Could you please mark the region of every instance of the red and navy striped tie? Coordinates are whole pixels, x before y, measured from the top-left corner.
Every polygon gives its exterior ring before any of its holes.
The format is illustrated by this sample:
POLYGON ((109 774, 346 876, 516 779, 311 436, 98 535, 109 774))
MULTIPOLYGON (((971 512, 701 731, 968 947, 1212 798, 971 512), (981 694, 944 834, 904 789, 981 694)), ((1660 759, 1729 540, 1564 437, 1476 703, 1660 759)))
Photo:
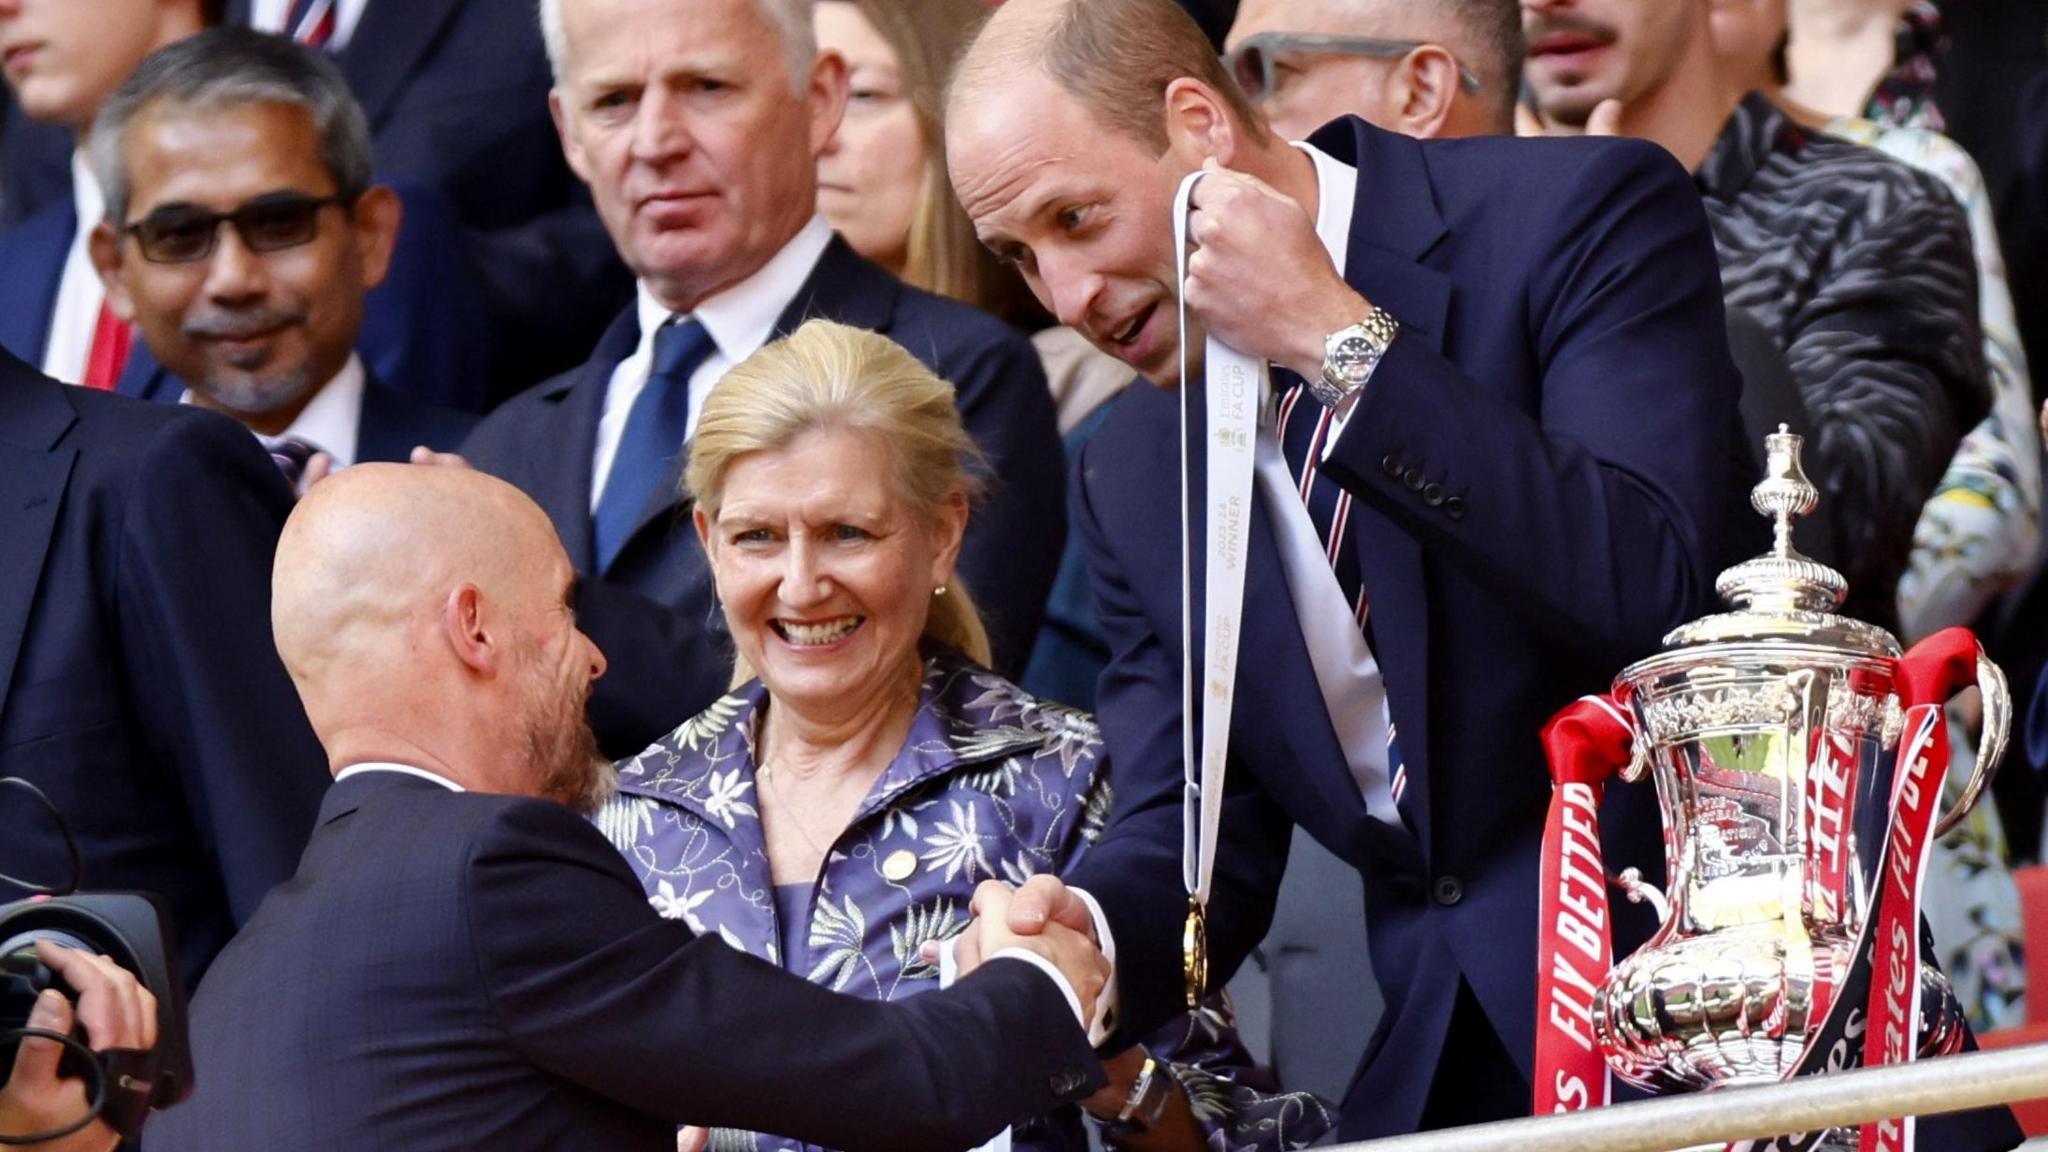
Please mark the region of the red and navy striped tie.
MULTIPOLYGON (((1341 589, 1357 626, 1366 630, 1370 609, 1354 541, 1353 496, 1321 472, 1319 467, 1334 423, 1334 412, 1317 402, 1293 373, 1275 369, 1273 386, 1281 393, 1275 421, 1283 454, 1341 589)), ((1397 806, 1405 793, 1406 774, 1391 718, 1388 731, 1389 789, 1397 806)))
POLYGON ((336 7, 338 0, 291 0, 282 31, 297 41, 315 49, 324 49, 336 32, 337 16, 336 7))

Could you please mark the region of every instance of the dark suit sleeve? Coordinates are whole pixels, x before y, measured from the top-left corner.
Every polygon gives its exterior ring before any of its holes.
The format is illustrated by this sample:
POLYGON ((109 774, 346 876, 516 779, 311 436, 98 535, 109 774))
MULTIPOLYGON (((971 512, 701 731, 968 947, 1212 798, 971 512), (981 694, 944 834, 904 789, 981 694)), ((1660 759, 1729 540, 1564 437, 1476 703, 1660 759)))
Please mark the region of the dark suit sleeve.
POLYGON ((1043 366, 1030 342, 1003 327, 1000 339, 980 344, 962 362, 944 367, 957 390, 963 422, 992 467, 993 481, 985 498, 973 513, 958 566, 983 616, 993 646, 995 668, 1011 677, 1021 675, 1038 633, 1057 572, 1066 534, 1065 459, 1043 366))
MULTIPOLYGON (((1100 678, 1099 717, 1110 760, 1114 800, 1108 828, 1066 879, 1095 897, 1109 922, 1117 949, 1117 1042, 1135 1043, 1186 1009, 1182 984, 1181 940, 1187 902, 1181 874, 1182 815, 1181 674, 1179 654, 1167 648, 1120 573, 1117 555, 1089 503, 1090 458, 1102 441, 1092 439, 1082 452, 1075 481, 1074 521, 1086 547, 1096 613, 1112 655, 1100 678)), ((1233 762, 1227 780, 1222 829, 1208 919, 1212 986, 1221 987, 1265 934, 1291 845, 1291 821, 1244 767, 1233 762)))
POLYGON ((771 1131, 856 1152, 867 1149, 953 1152, 986 1139, 1004 1125, 1041 1113, 1100 1084, 1099 1066, 1055 983, 1028 964, 996 959, 952 989, 885 1004, 837 994, 653 914, 622 861, 594 829, 561 806, 538 802, 515 805, 480 836, 467 867, 467 916, 482 979, 509 1038, 536 1066, 614 1100, 672 1122, 771 1131), (552 917, 535 917, 537 905, 557 910, 552 917))
POLYGON ((1598 163, 1581 164, 1578 186, 1555 202, 1569 212, 1529 256, 1528 334, 1542 378, 1537 403, 1525 406, 1472 378, 1414 333, 1399 335, 1360 396, 1325 465, 1328 475, 1413 535, 1426 552, 1487 587, 1560 646, 1598 667, 1619 667, 1655 649, 1665 632, 1706 608, 1713 581, 1740 385, 1727 348, 1718 264, 1701 202, 1685 174, 1660 148, 1637 141, 1609 141, 1598 163))
POLYGON ((145 448, 125 510, 117 578, 123 657, 135 705, 146 723, 152 752, 176 768, 206 850, 216 860, 235 923, 246 923, 270 888, 293 875, 328 782, 327 763, 274 647, 270 623, 270 578, 274 549, 291 498, 274 466, 248 433, 225 419, 193 411, 165 424, 145 448))

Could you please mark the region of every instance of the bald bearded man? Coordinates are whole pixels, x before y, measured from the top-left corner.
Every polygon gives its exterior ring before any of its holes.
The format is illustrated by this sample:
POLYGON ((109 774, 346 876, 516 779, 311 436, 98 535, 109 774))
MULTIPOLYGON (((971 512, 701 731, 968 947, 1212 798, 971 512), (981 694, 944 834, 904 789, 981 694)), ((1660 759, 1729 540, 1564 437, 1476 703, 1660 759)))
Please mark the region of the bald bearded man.
MULTIPOLYGON (((655 914, 618 854, 585 818, 610 785, 582 711, 605 660, 574 625, 575 575, 545 513, 512 486, 477 472, 362 464, 315 487, 286 524, 272 586, 277 645, 337 776, 296 878, 276 891, 219 960, 192 1013, 197 1094, 151 1129, 152 1152, 231 1149, 668 1150, 678 1123, 773 1130, 847 1149, 956 1149, 1098 1087, 1103 1079, 1078 1021, 1104 982, 1107 967, 1080 935, 1058 932, 1041 943, 983 929, 977 943, 1001 954, 951 989, 890 1005, 840 996, 655 914)), ((993 885, 988 909, 1004 909, 1008 895, 993 885)))

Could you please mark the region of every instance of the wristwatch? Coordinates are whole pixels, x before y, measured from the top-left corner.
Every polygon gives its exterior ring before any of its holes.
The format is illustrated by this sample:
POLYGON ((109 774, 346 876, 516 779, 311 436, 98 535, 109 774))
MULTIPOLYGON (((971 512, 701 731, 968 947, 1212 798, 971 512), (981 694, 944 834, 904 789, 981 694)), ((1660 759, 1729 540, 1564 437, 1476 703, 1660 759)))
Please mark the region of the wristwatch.
POLYGON ((1102 1122, 1102 1133, 1106 1143, 1114 1144, 1117 1140, 1147 1132, 1159 1123, 1170 1100, 1174 1082, 1166 1067, 1148 1055, 1126 1100, 1114 1120, 1102 1122))
POLYGON ((1399 324, 1385 309, 1375 306, 1361 322, 1338 330, 1326 337, 1321 373, 1305 382, 1315 399, 1332 410, 1364 386, 1399 332, 1399 324))

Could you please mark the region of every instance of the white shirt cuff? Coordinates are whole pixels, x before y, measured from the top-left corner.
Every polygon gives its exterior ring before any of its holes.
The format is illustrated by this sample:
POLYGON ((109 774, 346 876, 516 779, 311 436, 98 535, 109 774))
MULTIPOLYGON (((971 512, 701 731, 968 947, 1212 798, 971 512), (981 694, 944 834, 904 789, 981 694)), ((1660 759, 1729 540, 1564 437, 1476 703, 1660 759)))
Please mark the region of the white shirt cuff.
POLYGON ((1333 412, 1332 419, 1323 444, 1320 460, 1327 461, 1340 438, 1364 391, 1363 386, 1344 398, 1333 412))
POLYGON ((1070 887, 1068 891, 1080 898, 1090 911, 1094 925, 1096 941, 1110 969, 1110 973, 1096 1002, 1094 1019, 1087 1024, 1090 1043, 1098 1047, 1107 1039, 1117 1002, 1117 975, 1115 942, 1104 913, 1096 900, 1083 889, 1070 887))

